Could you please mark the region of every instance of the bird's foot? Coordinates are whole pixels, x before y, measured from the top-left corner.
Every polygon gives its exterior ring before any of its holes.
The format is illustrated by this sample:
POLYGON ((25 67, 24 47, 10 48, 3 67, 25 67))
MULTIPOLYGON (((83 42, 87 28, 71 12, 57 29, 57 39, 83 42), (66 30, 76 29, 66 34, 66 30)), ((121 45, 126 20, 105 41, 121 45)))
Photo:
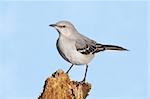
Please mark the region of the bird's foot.
POLYGON ((68 71, 65 73, 68 74, 68 71))
POLYGON ((82 84, 85 84, 85 79, 83 79, 83 80, 78 83, 82 84))

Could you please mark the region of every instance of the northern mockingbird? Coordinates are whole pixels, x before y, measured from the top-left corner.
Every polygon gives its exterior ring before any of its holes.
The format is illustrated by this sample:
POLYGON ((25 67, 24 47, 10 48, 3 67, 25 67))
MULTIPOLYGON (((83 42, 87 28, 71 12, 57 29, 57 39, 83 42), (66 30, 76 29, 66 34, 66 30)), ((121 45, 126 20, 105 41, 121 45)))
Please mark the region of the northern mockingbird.
POLYGON ((128 50, 124 48, 119 46, 111 45, 105 45, 98 43, 95 41, 79 33, 72 23, 68 21, 60 21, 55 24, 50 24, 49 26, 53 27, 58 31, 59 35, 59 37, 56 44, 59 54, 67 61, 72 64, 71 66, 66 73, 69 73, 70 69, 74 66, 72 65, 86 65, 86 69, 84 77, 82 81, 85 82, 87 72, 88 68, 88 64, 94 57, 96 53, 107 50, 114 50, 121 51, 128 50))

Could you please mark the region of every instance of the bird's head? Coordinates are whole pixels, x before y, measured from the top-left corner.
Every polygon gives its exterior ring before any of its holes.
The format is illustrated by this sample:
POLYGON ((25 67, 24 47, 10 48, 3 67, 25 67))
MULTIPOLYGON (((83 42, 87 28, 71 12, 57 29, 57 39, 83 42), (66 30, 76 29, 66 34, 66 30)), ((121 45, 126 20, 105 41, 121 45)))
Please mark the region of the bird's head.
POLYGON ((70 36, 71 34, 72 33, 76 31, 76 30, 72 23, 68 21, 60 21, 55 24, 51 24, 48 26, 54 27, 59 33, 60 34, 64 35, 65 36, 70 36))

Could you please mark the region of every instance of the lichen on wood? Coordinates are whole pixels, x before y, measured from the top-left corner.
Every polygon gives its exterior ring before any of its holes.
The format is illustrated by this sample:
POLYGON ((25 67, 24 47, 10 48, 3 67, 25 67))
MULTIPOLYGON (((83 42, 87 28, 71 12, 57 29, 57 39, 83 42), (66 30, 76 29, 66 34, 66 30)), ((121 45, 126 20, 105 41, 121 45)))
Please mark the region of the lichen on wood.
POLYGON ((63 73, 65 72, 61 70, 57 70, 55 73, 54 72, 50 78, 49 76, 45 82, 45 84, 43 90, 43 91, 39 97, 37 98, 40 99, 86 99, 86 98, 88 95, 91 88, 91 84, 87 83, 79 82, 75 81, 71 81, 68 75, 69 74, 63 73))

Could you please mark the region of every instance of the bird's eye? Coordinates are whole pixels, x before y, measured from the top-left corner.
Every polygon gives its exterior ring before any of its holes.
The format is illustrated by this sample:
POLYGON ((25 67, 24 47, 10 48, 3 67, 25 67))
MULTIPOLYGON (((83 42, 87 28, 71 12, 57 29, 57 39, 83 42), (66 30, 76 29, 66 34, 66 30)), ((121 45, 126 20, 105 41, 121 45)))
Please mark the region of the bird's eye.
POLYGON ((63 25, 62 25, 57 27, 64 28, 67 26, 63 25))
POLYGON ((67 26, 64 25, 61 27, 65 28, 67 26))

